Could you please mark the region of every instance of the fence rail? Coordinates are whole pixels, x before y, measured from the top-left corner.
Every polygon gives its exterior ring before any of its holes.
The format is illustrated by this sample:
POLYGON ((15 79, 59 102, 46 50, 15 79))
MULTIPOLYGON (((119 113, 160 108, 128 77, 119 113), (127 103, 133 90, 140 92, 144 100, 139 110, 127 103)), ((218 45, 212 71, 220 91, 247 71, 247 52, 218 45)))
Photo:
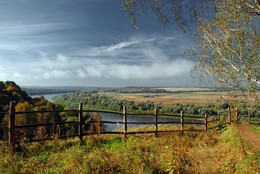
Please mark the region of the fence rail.
POLYGON ((240 110, 238 114, 238 120, 247 120, 248 123, 253 124, 260 124, 260 118, 258 117, 254 117, 253 111, 252 108, 248 108, 247 110, 243 109, 245 110, 240 110))
MULTIPOLYGON (((53 132, 49 133, 49 137, 40 138, 34 137, 27 140, 27 141, 32 142, 51 140, 55 137, 56 138, 60 138, 79 137, 82 142, 83 136, 98 134, 123 134, 126 139, 128 134, 154 133, 157 137, 159 132, 194 131, 206 131, 217 128, 219 129, 225 125, 243 118, 243 115, 239 115, 237 109, 231 110, 229 107, 227 111, 227 116, 218 114, 219 115, 210 115, 206 114, 200 117, 199 116, 185 115, 182 110, 179 115, 175 114, 171 114, 159 113, 157 109, 154 110, 154 113, 133 113, 127 112, 127 108, 124 106, 122 112, 104 110, 92 109, 84 109, 81 102, 78 109, 68 110, 57 110, 53 111, 47 110, 32 111, 20 112, 16 112, 15 109, 16 103, 11 101, 10 106, 10 112, 2 112, 1 114, 9 114, 9 122, 8 126, 0 126, 0 128, 8 128, 8 141, 11 148, 14 150, 15 144, 22 142, 18 137, 17 139, 16 131, 17 129, 32 128, 45 127, 49 126, 53 127, 53 132), (65 113, 68 112, 73 112, 78 115, 78 121, 68 121, 64 122, 55 120, 54 122, 37 123, 31 124, 16 125, 15 120, 17 115, 33 114, 56 113, 65 113), (94 119, 88 120, 87 124, 98 124, 100 128, 102 124, 118 124, 123 125, 123 129, 120 131, 104 131, 100 130, 90 131, 83 131, 83 126, 87 126, 83 119, 83 113, 92 113, 90 112, 108 113, 113 114, 117 114, 122 116, 122 121, 92 120, 94 119), (77 125, 77 133, 66 135, 57 133, 63 129, 61 128, 57 128, 62 125, 77 125), (129 131, 127 126, 132 124, 139 125, 139 124, 146 125, 153 125, 153 130, 139 131, 129 131), (152 116, 154 118, 153 121, 128 121, 128 117, 132 115, 152 116), (160 125, 164 125, 166 124, 173 124, 181 126, 176 130, 159 130, 160 125), (170 121, 158 121, 158 117, 165 117, 176 118, 176 120, 170 121), (186 128, 185 125, 198 125, 196 129, 186 128), (235 111, 233 121, 232 118, 232 112, 235 111), (224 118, 224 122, 220 122, 223 120, 224 118)), ((253 123, 251 117, 249 110, 247 120, 248 119, 249 123, 253 123)))

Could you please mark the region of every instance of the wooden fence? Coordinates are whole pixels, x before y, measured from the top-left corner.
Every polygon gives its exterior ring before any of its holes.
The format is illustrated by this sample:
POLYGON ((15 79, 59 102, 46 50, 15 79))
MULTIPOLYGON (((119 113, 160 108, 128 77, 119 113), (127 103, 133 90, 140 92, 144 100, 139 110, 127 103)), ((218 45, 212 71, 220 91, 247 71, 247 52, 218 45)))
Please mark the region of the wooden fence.
MULTIPOLYGON (((123 111, 121 112, 109 111, 103 110, 87 109, 83 109, 82 103, 80 103, 78 109, 70 110, 54 110, 56 111, 46 110, 36 111, 16 112, 15 109, 16 103, 11 101, 10 105, 8 130, 8 141, 11 148, 14 149, 15 145, 21 142, 21 139, 17 138, 16 133, 16 129, 29 128, 33 128, 50 126, 54 128, 53 129, 52 136, 48 137, 40 138, 31 138, 26 141, 33 142, 51 140, 54 138, 58 138, 79 137, 82 142, 83 136, 98 134, 122 134, 126 139, 128 134, 154 133, 157 137, 159 132, 190 131, 206 131, 217 128, 220 129, 225 125, 235 121, 236 122, 239 120, 238 111, 237 109, 233 110, 235 113, 232 120, 232 113, 230 108, 226 111, 226 115, 216 114, 218 115, 210 115, 206 114, 203 116, 197 116, 187 115, 182 111, 178 114, 170 114, 158 113, 157 109, 154 110, 154 113, 133 113, 127 112, 126 106, 123 106, 123 111), (109 124, 119 124, 123 125, 123 130, 107 131, 101 131, 89 132, 83 131, 83 127, 86 123, 84 123, 83 118, 83 113, 90 113, 92 112, 107 113, 121 115, 122 117, 122 121, 105 121, 105 117, 102 121, 91 120, 87 123, 109 124), (54 121, 50 123, 36 123, 32 124, 16 125, 15 120, 17 115, 32 114, 55 113, 63 113, 66 112, 75 112, 78 116, 78 121, 68 121, 64 122, 60 121, 54 121), (76 124, 78 129, 76 134, 68 135, 61 135, 57 133, 58 125, 64 125, 67 124, 76 124), (127 126, 131 124, 150 124, 154 125, 153 130, 137 131, 129 131, 127 126), (153 116, 153 122, 131 122, 127 119, 132 115, 153 116), (172 124, 179 125, 179 129, 169 130, 159 130, 159 127, 165 124, 172 124), (164 122, 158 121, 158 117, 165 117, 176 118, 175 120, 171 121, 164 122), (187 129, 184 125, 197 125, 193 129, 189 128, 187 129)), ((2 126, 3 129, 6 126, 2 126)), ((248 118, 250 119, 250 115, 248 118)))
POLYGON ((239 121, 243 120, 249 123, 250 124, 255 124, 259 125, 260 123, 260 117, 252 116, 256 114, 253 114, 253 109, 251 108, 247 108, 249 109, 240 110, 238 115, 237 117, 239 121))

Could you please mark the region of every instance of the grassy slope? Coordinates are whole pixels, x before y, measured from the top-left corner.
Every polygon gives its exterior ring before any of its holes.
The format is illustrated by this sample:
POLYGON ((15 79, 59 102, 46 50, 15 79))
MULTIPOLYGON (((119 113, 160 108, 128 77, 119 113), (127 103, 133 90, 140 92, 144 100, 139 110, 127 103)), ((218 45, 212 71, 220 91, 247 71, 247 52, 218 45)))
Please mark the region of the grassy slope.
POLYGON ((13 157, 8 153, 8 149, 4 146, 1 146, 0 161, 0 173, 15 173, 19 172, 24 173, 178 173, 176 172, 185 173, 256 173, 260 164, 259 152, 255 152, 250 154, 245 155, 241 149, 241 141, 236 126, 229 126, 220 136, 218 132, 211 132, 207 134, 203 133, 188 133, 184 135, 178 134, 180 133, 159 135, 158 139, 152 135, 140 136, 131 136, 125 141, 117 136, 100 136, 86 137, 84 143, 80 144, 79 140, 75 139, 42 143, 22 144, 23 153, 16 153, 13 157))

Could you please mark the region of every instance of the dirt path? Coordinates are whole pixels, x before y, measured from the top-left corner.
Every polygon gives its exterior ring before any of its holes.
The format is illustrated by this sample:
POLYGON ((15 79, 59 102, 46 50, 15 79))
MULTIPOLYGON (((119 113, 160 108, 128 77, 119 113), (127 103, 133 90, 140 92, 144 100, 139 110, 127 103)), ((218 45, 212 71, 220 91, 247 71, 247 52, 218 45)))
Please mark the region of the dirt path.
POLYGON ((247 141, 248 142, 253 146, 252 148, 256 150, 260 150, 260 138, 259 138, 256 136, 257 132, 252 130, 248 127, 248 124, 242 123, 241 124, 237 124, 237 127, 240 135, 243 141, 247 141))

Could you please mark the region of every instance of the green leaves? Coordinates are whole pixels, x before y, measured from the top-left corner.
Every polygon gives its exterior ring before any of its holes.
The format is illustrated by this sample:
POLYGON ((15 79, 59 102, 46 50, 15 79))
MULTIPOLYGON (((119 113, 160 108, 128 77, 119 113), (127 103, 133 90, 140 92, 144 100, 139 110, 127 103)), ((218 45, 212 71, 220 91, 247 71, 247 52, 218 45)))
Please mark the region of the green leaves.
MULTIPOLYGON (((259 37, 259 32, 257 32, 259 19, 258 20, 250 14, 243 10, 241 7, 249 1, 239 0, 236 1, 228 0, 217 3, 217 13, 215 18, 209 21, 202 20, 198 33, 201 38, 200 42, 200 50, 197 59, 198 62, 196 67, 203 67, 201 68, 196 68, 205 75, 209 75, 212 79, 212 81, 223 87, 228 87, 234 89, 247 90, 259 87, 260 81, 259 76, 260 72, 259 63, 260 65, 259 52, 259 46, 260 42, 255 39, 259 37), (208 58, 208 57, 210 57, 210 62, 208 58)), ((252 4, 253 0, 250 1, 252 4)))

